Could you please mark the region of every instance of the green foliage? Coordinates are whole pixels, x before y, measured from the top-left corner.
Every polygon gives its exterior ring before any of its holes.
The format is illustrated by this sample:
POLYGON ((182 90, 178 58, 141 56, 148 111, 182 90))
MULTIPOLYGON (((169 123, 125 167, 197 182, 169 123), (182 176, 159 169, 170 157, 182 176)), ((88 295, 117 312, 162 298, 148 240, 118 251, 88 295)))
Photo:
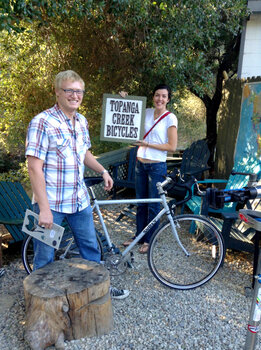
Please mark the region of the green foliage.
POLYGON ((44 25, 48 25, 51 18, 52 19, 59 18, 61 21, 72 17, 81 18, 91 13, 92 7, 94 3, 99 7, 104 1, 80 0, 69 1, 65 0, 15 0, 0 0, 0 29, 3 30, 13 31, 19 33, 25 29, 23 22, 31 23, 34 21, 38 21, 44 25))
POLYGON ((178 148, 184 149, 190 146, 192 142, 206 137, 206 114, 205 107, 201 100, 191 93, 187 92, 184 97, 180 100, 179 104, 175 106, 176 111, 175 111, 178 118, 178 148))
POLYGON ((46 107, 47 103, 53 104, 55 100, 53 95, 52 84, 55 66, 55 62, 58 58, 55 50, 50 50, 48 45, 56 46, 54 42, 45 43, 44 38, 39 35, 35 35, 34 31, 31 25, 30 30, 26 30, 21 34, 17 35, 13 33, 9 34, 3 31, 0 40, 0 51, 2 59, 1 65, 0 76, 1 83, 0 88, 0 92, 2 99, 0 109, 0 113, 1 117, 0 122, 1 140, 8 153, 15 153, 21 157, 24 153, 24 145, 27 126, 32 117, 37 114, 46 107))
MULTIPOLYGON (((60 70, 73 69, 85 79, 87 92, 80 111, 88 118, 94 153, 96 154, 119 147, 119 144, 99 141, 102 93, 115 93, 124 88, 131 94, 151 96, 152 89, 158 82, 166 82, 175 90, 177 101, 188 89, 206 101, 206 96, 211 99, 215 93, 217 72, 225 58, 233 52, 235 40, 238 39, 243 21, 248 14, 245 0, 176 0, 110 0, 106 1, 82 0, 0 0, 0 27, 2 31, 0 41, 1 65, 0 74, 2 103, 0 107, 0 132, 7 151, 23 154, 26 128, 31 118, 42 110, 51 106, 54 102, 52 86, 53 78, 60 70)), ((236 64, 235 59, 227 69, 233 71, 236 64)))
POLYGON ((7 181, 16 182, 20 182, 27 187, 30 182, 26 164, 25 162, 19 164, 19 168, 15 170, 12 169, 6 172, 1 172, 0 175, 0 181, 7 181))
POLYGON ((217 68, 222 60, 223 56, 226 52, 226 47, 230 44, 232 39, 238 35, 241 29, 242 22, 247 13, 245 1, 217 1, 201 0, 197 1, 189 0, 184 1, 178 1, 173 4, 173 1, 164 1, 164 9, 161 1, 154 2, 155 10, 150 17, 151 32, 149 36, 152 54, 148 63, 148 76, 154 75, 153 66, 157 75, 166 77, 178 91, 186 87, 198 95, 213 94, 213 84, 217 68))
POLYGON ((11 169, 17 170, 19 161, 21 161, 20 157, 19 157, 15 154, 10 154, 10 153, 6 151, 6 149, 5 145, 0 142, 0 173, 4 172, 8 172, 11 169))

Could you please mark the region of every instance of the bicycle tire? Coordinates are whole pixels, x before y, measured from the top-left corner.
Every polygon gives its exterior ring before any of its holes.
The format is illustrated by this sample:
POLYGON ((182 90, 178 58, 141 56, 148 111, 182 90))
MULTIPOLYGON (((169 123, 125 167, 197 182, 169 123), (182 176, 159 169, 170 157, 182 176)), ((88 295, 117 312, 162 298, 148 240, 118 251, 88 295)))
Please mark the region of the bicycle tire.
POLYGON ((151 239, 148 254, 148 263, 151 271, 155 278, 164 285, 173 289, 187 290, 196 288, 208 282, 217 272, 224 258, 224 244, 222 236, 216 228, 210 221, 199 215, 188 214, 186 215, 180 215, 173 218, 179 238, 183 245, 190 254, 190 256, 186 256, 173 234, 170 222, 164 222, 154 234, 151 239))
MULTIPOLYGON (((22 261, 25 269, 28 274, 32 273, 33 267, 34 252, 33 245, 33 237, 28 235, 24 240, 22 246, 22 261)), ((64 233, 64 235, 60 244, 59 250, 55 250, 55 260, 59 260, 61 256, 65 251, 70 239, 72 239, 72 237, 71 233, 67 232, 66 231, 67 234, 64 233)), ((75 243, 73 242, 72 246, 65 257, 65 258, 80 257, 80 254, 77 247, 75 243)), ((99 249, 101 253, 101 260, 103 260, 104 251, 102 242, 98 231, 96 231, 96 236, 98 244, 99 249)))

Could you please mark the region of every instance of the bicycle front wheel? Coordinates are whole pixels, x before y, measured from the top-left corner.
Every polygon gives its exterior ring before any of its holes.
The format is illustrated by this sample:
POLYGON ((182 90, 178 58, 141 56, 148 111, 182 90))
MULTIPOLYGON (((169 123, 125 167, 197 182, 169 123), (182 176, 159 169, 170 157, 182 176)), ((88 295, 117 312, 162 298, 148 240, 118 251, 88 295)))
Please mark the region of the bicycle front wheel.
POLYGON ((165 222, 154 234, 151 239, 148 254, 148 264, 154 276, 163 284, 168 287, 175 289, 187 290, 201 286, 212 278, 218 270, 222 262, 224 254, 224 245, 222 237, 213 224, 203 217, 195 215, 180 215, 173 218, 178 237, 183 247, 185 248, 189 255, 186 255, 180 245, 172 229, 170 222, 165 222))

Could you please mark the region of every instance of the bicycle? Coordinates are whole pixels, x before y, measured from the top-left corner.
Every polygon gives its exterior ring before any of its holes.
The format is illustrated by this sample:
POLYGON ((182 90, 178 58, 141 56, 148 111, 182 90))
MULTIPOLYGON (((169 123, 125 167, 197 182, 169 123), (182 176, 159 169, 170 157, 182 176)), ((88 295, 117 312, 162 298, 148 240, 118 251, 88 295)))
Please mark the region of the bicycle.
MULTIPOLYGON (((133 256, 131 251, 134 247, 157 221, 164 217, 164 221, 154 233, 151 239, 147 256, 149 268, 156 279, 165 286, 174 289, 188 290, 201 286, 210 280, 217 272, 224 258, 224 245, 222 236, 213 224, 206 218, 199 215, 187 214, 175 216, 175 207, 191 198, 192 192, 191 188, 187 187, 189 195, 181 201, 175 203, 175 200, 167 201, 165 187, 169 185, 175 186, 175 179, 168 175, 163 183, 157 183, 157 187, 160 198, 144 199, 97 200, 92 186, 102 182, 104 178, 100 177, 85 178, 86 184, 89 190, 93 210, 96 210, 105 236, 108 247, 108 251, 105 255, 105 264, 112 275, 117 275, 123 273, 133 262, 133 256), (116 252, 111 240, 100 209, 100 205, 136 204, 154 202, 161 203, 163 207, 159 213, 144 229, 133 241, 128 247, 121 252, 116 252)), ((25 241, 23 245, 22 258, 26 270, 29 274, 32 269, 31 263, 33 251, 30 250, 32 241, 30 235, 25 241)), ((73 240, 65 237, 67 241, 63 247, 61 252, 57 251, 57 258, 71 257, 74 253, 74 245, 73 240)), ((104 249, 101 244, 100 249, 104 249)))

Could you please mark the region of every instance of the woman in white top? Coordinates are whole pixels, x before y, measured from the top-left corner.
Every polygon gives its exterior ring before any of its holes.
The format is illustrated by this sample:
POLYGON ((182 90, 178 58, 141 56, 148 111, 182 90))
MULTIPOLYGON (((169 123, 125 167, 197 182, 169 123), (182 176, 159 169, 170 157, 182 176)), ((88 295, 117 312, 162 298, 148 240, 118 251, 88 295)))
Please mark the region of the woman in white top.
MULTIPOLYGON (((156 186, 156 182, 162 182, 167 173, 167 166, 166 162, 167 152, 175 152, 177 145, 177 127, 178 123, 175 115, 167 111, 167 105, 170 101, 171 97, 171 91, 170 87, 164 84, 160 84, 155 87, 153 91, 153 100, 154 108, 146 109, 145 126, 145 136, 143 140, 136 143, 139 148, 137 154, 137 159, 135 171, 135 178, 136 196, 138 199, 145 198, 155 198, 159 197, 156 186)), ((136 221, 137 229, 136 234, 137 236, 157 214, 160 210, 160 203, 143 203, 138 205, 137 210, 136 221)), ((157 223, 143 238, 141 247, 139 250, 140 253, 147 253, 151 236, 160 223, 157 223)), ((130 244, 131 240, 122 243, 126 246, 130 244)))

